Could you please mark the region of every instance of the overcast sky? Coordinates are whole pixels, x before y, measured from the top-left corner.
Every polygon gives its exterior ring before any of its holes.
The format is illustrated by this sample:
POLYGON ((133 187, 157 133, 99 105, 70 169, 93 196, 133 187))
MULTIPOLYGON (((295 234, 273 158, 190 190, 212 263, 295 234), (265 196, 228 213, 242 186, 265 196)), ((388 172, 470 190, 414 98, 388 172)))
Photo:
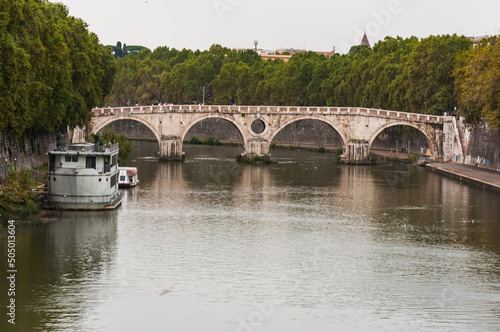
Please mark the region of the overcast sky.
POLYGON ((473 36, 500 34, 500 0, 353 0, 349 1, 331 0, 127 0, 51 0, 55 2, 61 2, 68 6, 70 14, 87 22, 90 30, 97 34, 102 44, 116 45, 117 40, 129 45, 141 45, 153 49, 159 46, 205 50, 215 43, 232 48, 252 48, 254 39, 259 41, 259 48, 271 50, 282 48, 291 48, 319 51, 330 51, 335 44, 337 51, 346 52, 352 45, 359 44, 365 29, 372 45, 386 36, 419 37, 442 34, 454 34, 473 36))

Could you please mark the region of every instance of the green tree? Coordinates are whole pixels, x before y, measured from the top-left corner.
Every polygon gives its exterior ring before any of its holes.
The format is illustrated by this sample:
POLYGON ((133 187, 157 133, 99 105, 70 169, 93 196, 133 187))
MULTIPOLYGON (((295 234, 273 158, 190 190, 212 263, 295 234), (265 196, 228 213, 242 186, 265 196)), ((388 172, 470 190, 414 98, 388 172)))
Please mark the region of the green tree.
POLYGON ((231 100, 235 99, 237 95, 237 91, 238 87, 235 83, 238 79, 238 65, 235 63, 227 63, 222 66, 220 74, 212 81, 213 91, 215 95, 214 99, 214 103, 223 105, 230 104, 231 100))
POLYGON ((34 199, 34 195, 31 187, 30 170, 25 170, 15 171, 11 169, 8 173, 7 187, 3 187, 0 191, 0 214, 3 219, 25 218, 37 211, 37 207, 34 199))
POLYGON ((9 129, 14 138, 20 138, 28 130, 43 130, 52 132, 83 125, 90 119, 92 107, 99 105, 112 84, 114 67, 110 59, 111 55, 104 52, 96 36, 88 31, 86 23, 69 15, 66 7, 59 3, 54 4, 44 0, 0 0, 0 101, 2 105, 2 113, 0 117, 0 131, 9 129))
POLYGON ((123 50, 122 45, 120 41, 119 40, 114 48, 113 46, 114 53, 114 57, 117 58, 123 58, 123 50))
POLYGON ((456 103, 453 71, 455 60, 461 53, 470 49, 471 43, 466 37, 449 36, 433 36, 419 40, 416 36, 404 39, 387 37, 372 47, 354 46, 348 54, 327 57, 311 52, 294 54, 288 62, 280 60, 262 60, 254 50, 232 50, 215 44, 207 51, 176 50, 163 47, 133 55, 117 60, 117 79, 107 100, 111 104, 136 102, 145 104, 152 99, 180 103, 200 102, 205 88, 207 103, 226 104, 234 100, 239 104, 260 105, 299 105, 373 107, 420 113, 434 114, 452 109, 456 103))
POLYGON ((458 95, 459 111, 465 118, 467 122, 476 124, 485 119, 489 128, 500 129, 500 45, 496 37, 482 43, 475 48, 464 53, 457 58, 454 75, 456 79, 455 86, 458 95))
POLYGON ((471 41, 464 37, 452 36, 447 35, 445 36, 431 36, 420 41, 415 47, 409 56, 404 67, 404 73, 405 77, 408 81, 408 87, 406 90, 405 100, 407 105, 406 111, 429 114, 437 114, 441 111, 451 111, 454 106, 454 79, 452 75, 456 56, 471 48, 472 44, 471 41))
MULTIPOLYGON (((134 146, 130 141, 127 141, 126 136, 118 133, 109 127, 106 127, 102 130, 103 142, 105 144, 111 143, 109 144, 119 143, 119 159, 118 161, 119 165, 124 165, 126 162, 130 154, 133 150, 134 146)), ((93 142, 94 140, 94 136, 92 133, 90 140, 93 142)))

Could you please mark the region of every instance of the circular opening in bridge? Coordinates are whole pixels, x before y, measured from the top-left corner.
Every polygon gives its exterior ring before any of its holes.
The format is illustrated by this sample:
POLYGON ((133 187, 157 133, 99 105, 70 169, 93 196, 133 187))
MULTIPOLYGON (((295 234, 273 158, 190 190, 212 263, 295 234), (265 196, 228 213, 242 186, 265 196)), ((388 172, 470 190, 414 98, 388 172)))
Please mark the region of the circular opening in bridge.
POLYGON ((255 119, 251 124, 251 129, 255 134, 259 134, 263 133, 266 127, 265 122, 259 119, 255 119))

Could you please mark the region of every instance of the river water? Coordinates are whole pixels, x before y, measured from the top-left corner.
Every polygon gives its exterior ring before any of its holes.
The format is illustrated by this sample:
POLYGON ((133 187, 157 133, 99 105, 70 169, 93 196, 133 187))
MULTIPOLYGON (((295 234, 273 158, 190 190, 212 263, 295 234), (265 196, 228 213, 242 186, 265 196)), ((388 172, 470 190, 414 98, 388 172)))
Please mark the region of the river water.
MULTIPOLYGON (((36 224, 16 224, 16 309, 16 329, 9 324, 2 310, 0 331, 367 331, 499 331, 500 320, 500 195, 451 180, 412 166, 359 166, 337 165, 332 155, 303 151, 272 150, 273 159, 279 162, 271 165, 238 165, 233 158, 242 148, 185 146, 185 163, 163 163, 155 159, 156 143, 137 143, 130 164, 139 168, 140 186, 124 192, 123 206, 112 212, 65 212, 36 224)), ((7 232, 5 226, 1 230, 1 274, 6 272, 7 232)), ((7 306, 7 281, 0 280, 2 308, 7 306)))

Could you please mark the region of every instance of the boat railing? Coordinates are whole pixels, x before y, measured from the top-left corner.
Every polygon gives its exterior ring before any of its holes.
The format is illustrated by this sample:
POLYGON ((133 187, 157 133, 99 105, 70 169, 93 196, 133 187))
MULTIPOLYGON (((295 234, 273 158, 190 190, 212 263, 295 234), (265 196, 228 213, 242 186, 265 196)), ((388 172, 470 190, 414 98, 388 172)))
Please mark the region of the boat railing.
POLYGON ((115 143, 113 144, 109 147, 106 148, 106 152, 109 153, 115 152, 115 151, 119 150, 119 143, 115 143))

